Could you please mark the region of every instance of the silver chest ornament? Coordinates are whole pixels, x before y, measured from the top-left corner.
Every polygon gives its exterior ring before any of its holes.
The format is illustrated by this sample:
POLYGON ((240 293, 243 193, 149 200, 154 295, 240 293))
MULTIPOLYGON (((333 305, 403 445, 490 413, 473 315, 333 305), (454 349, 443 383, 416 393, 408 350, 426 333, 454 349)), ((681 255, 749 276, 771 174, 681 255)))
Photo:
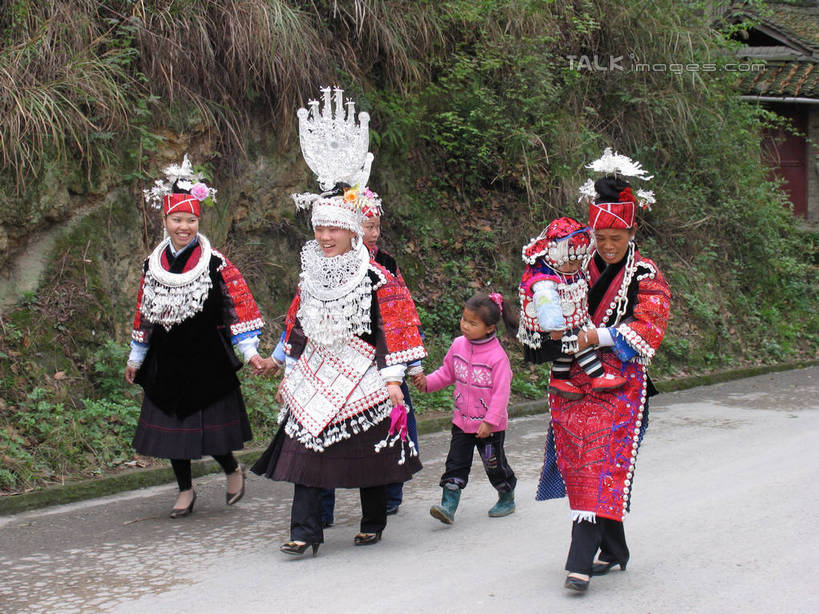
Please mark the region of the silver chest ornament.
POLYGON ((582 275, 575 280, 558 284, 557 290, 566 326, 566 333, 562 338, 562 353, 572 354, 578 352, 578 329, 587 329, 590 325, 588 310, 588 283, 582 275))

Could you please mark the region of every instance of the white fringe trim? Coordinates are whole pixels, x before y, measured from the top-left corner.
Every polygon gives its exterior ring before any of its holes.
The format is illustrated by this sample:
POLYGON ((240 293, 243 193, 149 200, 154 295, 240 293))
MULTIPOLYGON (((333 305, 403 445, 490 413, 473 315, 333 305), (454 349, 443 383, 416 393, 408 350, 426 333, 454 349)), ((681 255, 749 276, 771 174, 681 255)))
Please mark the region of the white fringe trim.
POLYGON ((533 349, 539 349, 542 344, 542 336, 540 332, 527 330, 523 325, 521 320, 517 334, 517 339, 524 345, 533 349))
MULTIPOLYGON (((312 435, 309 431, 295 420, 288 420, 285 426, 285 433, 290 437, 296 440, 307 448, 321 453, 329 446, 368 430, 381 422, 389 416, 392 409, 391 403, 385 402, 368 409, 342 422, 329 424, 317 437, 312 435)), ((281 415, 288 412, 281 412, 279 420, 283 419, 281 415)))
POLYGON ((596 523, 596 512, 592 511, 576 510, 570 510, 570 517, 573 522, 577 522, 586 521, 592 523, 596 523))
POLYGON ((375 452, 378 453, 383 449, 387 447, 393 447, 398 441, 401 449, 401 455, 398 461, 398 465, 404 465, 406 458, 406 448, 409 447, 409 457, 418 457, 418 452, 412 439, 407 435, 406 441, 401 439, 400 434, 397 433, 391 437, 389 433, 385 439, 377 443, 374 447, 375 452))

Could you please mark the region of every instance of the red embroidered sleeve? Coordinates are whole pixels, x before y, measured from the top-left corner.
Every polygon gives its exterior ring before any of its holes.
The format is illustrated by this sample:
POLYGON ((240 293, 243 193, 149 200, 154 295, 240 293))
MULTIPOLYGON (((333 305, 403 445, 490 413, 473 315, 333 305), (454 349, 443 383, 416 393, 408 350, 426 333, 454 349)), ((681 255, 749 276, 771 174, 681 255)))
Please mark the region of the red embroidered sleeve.
POLYGON ((284 329, 285 327, 284 346, 285 352, 289 355, 291 355, 292 347, 290 338, 295 326, 297 322, 297 318, 300 305, 300 289, 298 289, 291 303, 285 318, 284 329))
POLYGON ((385 361, 387 366, 419 360, 427 356, 420 334, 420 322, 414 302, 406 285, 402 283, 402 279, 389 273, 387 269, 371 261, 371 267, 375 268, 378 275, 384 282, 378 285, 376 289, 376 295, 383 325, 386 345, 386 352, 385 361))
POLYGON ((143 271, 140 281, 136 304, 136 307, 131 336, 132 340, 144 344, 149 344, 151 333, 153 329, 153 324, 143 319, 141 312, 141 307, 144 290, 145 275, 143 271))
POLYGON ((638 354, 643 364, 648 364, 654 356, 664 336, 669 319, 671 298, 668 285, 654 263, 646 259, 642 259, 640 269, 637 273, 638 285, 637 302, 633 310, 633 316, 617 326, 617 331, 638 354))
POLYGON ((232 337, 251 331, 258 331, 265 325, 262 316, 246 282, 237 268, 222 254, 214 249, 213 254, 223 262, 217 269, 223 282, 221 287, 224 303, 225 325, 229 326, 230 332, 232 337))

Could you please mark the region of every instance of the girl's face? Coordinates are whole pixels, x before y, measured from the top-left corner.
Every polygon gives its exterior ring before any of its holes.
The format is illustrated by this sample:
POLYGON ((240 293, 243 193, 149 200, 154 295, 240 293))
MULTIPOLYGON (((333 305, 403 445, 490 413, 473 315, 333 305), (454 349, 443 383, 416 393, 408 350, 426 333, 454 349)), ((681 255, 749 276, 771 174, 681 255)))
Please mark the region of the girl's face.
POLYGON ((555 268, 557 271, 566 274, 574 274, 578 272, 581 267, 581 261, 577 260, 571 260, 555 268))
POLYGON ((485 338, 494 332, 496 328, 495 324, 487 325, 478 313, 465 307, 460 323, 460 328, 462 333, 468 340, 475 341, 485 338))
POLYGON ((328 226, 319 226, 314 228, 314 236, 320 247, 324 256, 329 258, 346 253, 352 249, 352 240, 356 235, 352 231, 338 227, 328 226))
POLYGON ((628 249, 629 241, 634 238, 635 233, 634 229, 609 229, 594 230, 596 245, 596 250, 607 264, 613 264, 621 261, 625 256, 628 249))
POLYGON ((191 213, 186 213, 181 212, 168 214, 164 220, 164 225, 169 235, 174 248, 177 251, 188 245, 196 236, 198 232, 199 218, 191 213))
POLYGON ((363 230, 363 241, 371 249, 375 246, 380 235, 381 228, 380 225, 380 216, 374 216, 366 219, 362 224, 363 230))

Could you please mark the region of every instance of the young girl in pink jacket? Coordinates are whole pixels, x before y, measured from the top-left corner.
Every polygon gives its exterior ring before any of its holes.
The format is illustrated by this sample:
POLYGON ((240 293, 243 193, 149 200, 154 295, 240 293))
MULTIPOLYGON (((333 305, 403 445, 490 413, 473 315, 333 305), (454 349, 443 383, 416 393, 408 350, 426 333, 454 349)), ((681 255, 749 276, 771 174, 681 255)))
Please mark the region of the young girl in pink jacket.
POLYGON ((507 516, 515 511, 514 496, 516 478, 506 458, 503 446, 508 416, 507 412, 512 374, 509 360, 496 335, 498 323, 502 316, 508 332, 517 329, 510 313, 504 313, 503 297, 497 293, 490 295, 478 294, 467 300, 460 323, 462 335, 454 340, 444 359, 442 367, 428 375, 420 374, 413 377, 413 383, 421 392, 433 392, 455 384, 452 435, 445 471, 440 481, 443 491, 441 504, 431 507, 430 514, 446 524, 452 524, 459 501, 461 490, 466 487, 473 458, 473 449, 477 447, 489 480, 499 493, 499 500, 488 512, 490 517, 507 516))

